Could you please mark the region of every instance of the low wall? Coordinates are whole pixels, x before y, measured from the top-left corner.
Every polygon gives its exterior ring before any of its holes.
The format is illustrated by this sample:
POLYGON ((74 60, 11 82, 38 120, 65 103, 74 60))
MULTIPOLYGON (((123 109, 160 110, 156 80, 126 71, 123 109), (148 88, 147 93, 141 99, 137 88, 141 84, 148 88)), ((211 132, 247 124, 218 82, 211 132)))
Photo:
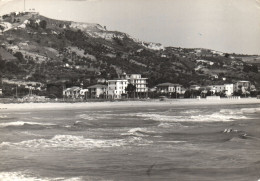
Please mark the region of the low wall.
POLYGON ((226 98, 231 99, 241 99, 241 97, 239 96, 229 96, 226 98))
POLYGON ((220 100, 220 96, 208 96, 207 95, 206 100, 220 100))

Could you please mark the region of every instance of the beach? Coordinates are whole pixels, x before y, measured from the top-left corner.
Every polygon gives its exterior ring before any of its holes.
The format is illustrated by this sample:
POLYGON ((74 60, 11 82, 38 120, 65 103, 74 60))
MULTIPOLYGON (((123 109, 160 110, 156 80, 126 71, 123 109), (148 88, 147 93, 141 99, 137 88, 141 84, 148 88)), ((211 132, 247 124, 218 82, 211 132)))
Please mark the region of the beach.
POLYGON ((195 99, 169 99, 165 101, 161 101, 157 99, 145 100, 139 101, 141 100, 131 101, 118 101, 90 102, 80 102, 70 103, 56 102, 47 103, 49 102, 43 103, 16 103, 0 104, 0 109, 8 109, 12 110, 21 109, 21 110, 26 109, 68 109, 91 108, 113 107, 130 106, 138 106, 136 107, 143 106, 178 106, 183 105, 181 106, 190 105, 226 105, 231 104, 229 105, 240 104, 256 104, 260 103, 260 99, 254 98, 231 99, 230 99, 222 98, 224 99, 217 100, 195 99))
POLYGON ((167 180, 190 181, 196 180, 205 181, 234 180, 239 181, 260 179, 260 100, 255 98, 234 100, 199 100, 195 99, 191 100, 182 99, 162 101, 156 100, 142 101, 67 103, 34 103, 12 104, 0 104, 0 180, 35 181, 53 181, 118 180, 167 180))

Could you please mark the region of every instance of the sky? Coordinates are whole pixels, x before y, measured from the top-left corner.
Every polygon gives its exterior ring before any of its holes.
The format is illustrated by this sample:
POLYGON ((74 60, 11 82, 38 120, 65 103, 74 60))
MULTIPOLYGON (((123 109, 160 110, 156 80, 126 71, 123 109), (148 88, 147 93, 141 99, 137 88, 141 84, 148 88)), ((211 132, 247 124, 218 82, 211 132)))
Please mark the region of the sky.
MULTIPOLYGON (((256 54, 260 55, 260 0, 25 0, 26 9, 34 8, 43 15, 55 19, 68 20, 91 23, 97 23, 107 27, 108 30, 115 30, 124 32, 140 40, 150 42, 160 43, 165 46, 181 47, 186 48, 207 48, 224 52, 229 53, 256 54)), ((24 5, 24 0, 0 0, 0 15, 15 11, 23 11, 24 5)))

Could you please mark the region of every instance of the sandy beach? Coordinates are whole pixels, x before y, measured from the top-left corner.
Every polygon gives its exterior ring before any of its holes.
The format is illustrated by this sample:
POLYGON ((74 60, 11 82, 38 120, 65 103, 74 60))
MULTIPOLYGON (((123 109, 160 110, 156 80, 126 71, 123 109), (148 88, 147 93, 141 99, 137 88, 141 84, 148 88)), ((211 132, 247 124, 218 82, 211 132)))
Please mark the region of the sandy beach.
POLYGON ((91 102, 69 103, 63 103, 59 102, 55 103, 16 103, 4 104, 0 104, 0 110, 3 109, 15 110, 20 109, 18 110, 31 109, 52 109, 50 110, 57 109, 77 109, 81 108, 81 109, 109 107, 130 107, 137 106, 135 107, 150 106, 148 107, 157 106, 181 106, 208 105, 220 105, 249 104, 258 104, 260 103, 260 99, 252 98, 232 99, 228 99, 222 98, 224 99, 217 100, 195 99, 171 99, 164 101, 155 100, 137 101, 139 100, 134 101, 130 101, 98 102, 91 102))

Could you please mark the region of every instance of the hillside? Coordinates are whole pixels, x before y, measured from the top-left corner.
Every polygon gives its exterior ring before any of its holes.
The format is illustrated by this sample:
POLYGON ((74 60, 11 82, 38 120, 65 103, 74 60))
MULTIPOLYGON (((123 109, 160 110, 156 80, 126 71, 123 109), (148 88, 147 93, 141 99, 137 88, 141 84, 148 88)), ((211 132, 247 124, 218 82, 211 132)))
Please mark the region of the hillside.
POLYGON ((95 83, 98 78, 112 79, 117 77, 121 72, 134 73, 140 73, 149 80, 149 87, 152 87, 159 83, 166 82, 179 83, 186 87, 192 84, 208 85, 210 84, 231 83, 237 80, 250 80, 258 87, 260 87, 260 77, 258 71, 258 65, 251 61, 247 61, 239 55, 231 55, 213 50, 196 48, 192 49, 169 47, 164 47, 160 44, 144 42, 136 39, 125 33, 107 30, 106 27, 98 24, 80 23, 50 19, 36 13, 12 13, 4 16, 0 20, 0 27, 3 31, 0 34, 0 70, 2 78, 8 79, 40 82, 46 84, 62 84, 66 86, 84 84, 85 87, 95 83), (219 75, 217 79, 215 75, 219 75))

